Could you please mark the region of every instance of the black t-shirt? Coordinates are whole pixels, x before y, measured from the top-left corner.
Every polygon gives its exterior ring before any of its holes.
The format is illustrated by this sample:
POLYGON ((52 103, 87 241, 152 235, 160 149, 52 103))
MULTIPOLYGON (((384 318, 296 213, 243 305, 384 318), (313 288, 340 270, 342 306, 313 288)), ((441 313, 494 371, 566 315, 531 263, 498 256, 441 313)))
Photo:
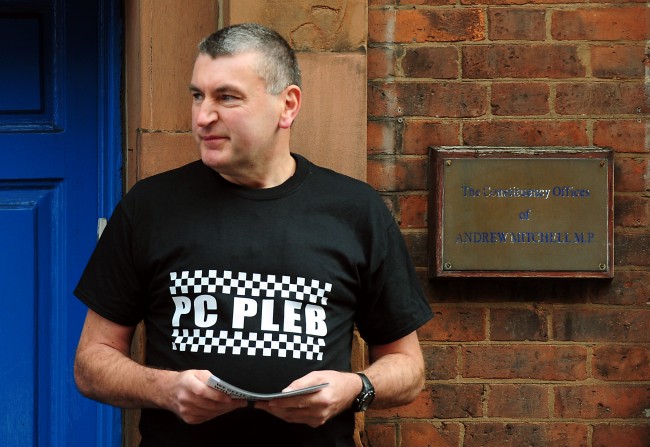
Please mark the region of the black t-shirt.
MULTIPOLYGON (((149 366, 175 370, 207 369, 230 383, 256 392, 275 392, 312 370, 350 370, 351 343, 354 324, 368 344, 386 344, 407 335, 432 317, 398 227, 380 197, 367 184, 314 165, 296 154, 297 172, 281 186, 267 189, 249 189, 232 184, 199 161, 138 182, 116 208, 74 293, 95 312, 119 324, 133 326, 144 319, 147 337, 146 360, 149 366)), ((352 445, 353 415, 346 411, 318 429, 283 422, 259 410, 239 410, 198 426, 189 426, 167 411, 144 409, 140 426, 144 446, 221 445, 227 433, 236 433, 237 445, 255 445, 245 440, 259 434, 255 427, 264 427, 264 441, 277 440, 284 445, 352 445)))

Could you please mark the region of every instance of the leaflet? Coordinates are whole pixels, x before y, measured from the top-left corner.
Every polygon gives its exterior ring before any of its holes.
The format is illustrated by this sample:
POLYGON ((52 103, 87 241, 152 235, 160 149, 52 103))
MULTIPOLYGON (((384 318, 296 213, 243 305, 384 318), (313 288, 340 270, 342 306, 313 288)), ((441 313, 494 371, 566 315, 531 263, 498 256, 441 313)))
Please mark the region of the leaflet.
POLYGON ((258 393, 245 390, 228 383, 214 375, 212 375, 206 384, 211 387, 227 394, 234 398, 241 399, 245 399, 250 401, 263 400, 269 400, 293 396, 313 393, 329 385, 325 383, 285 392, 267 393, 258 393))

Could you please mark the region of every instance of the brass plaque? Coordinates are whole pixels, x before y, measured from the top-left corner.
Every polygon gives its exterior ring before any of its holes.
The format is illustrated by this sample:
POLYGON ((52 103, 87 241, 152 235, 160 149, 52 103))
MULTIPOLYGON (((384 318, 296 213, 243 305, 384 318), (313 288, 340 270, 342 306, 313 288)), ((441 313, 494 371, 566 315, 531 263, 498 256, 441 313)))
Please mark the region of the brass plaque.
POLYGON ((432 235, 436 258, 430 265, 437 276, 612 276, 613 236, 612 188, 613 169, 611 152, 600 149, 567 150, 463 148, 434 150, 436 189, 432 191, 431 210, 437 210, 438 218, 432 235))

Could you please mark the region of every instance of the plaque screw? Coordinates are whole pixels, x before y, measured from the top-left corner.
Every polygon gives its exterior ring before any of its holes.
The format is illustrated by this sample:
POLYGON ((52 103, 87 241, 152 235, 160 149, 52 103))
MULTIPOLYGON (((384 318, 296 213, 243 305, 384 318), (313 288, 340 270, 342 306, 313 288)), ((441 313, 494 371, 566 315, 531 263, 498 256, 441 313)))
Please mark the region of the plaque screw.
POLYGON ((605 161, 601 161, 600 164, 601 167, 604 167, 605 165, 605 161))
POLYGON ((451 160, 447 160, 446 163, 447 166, 451 166, 452 162, 451 160))
POLYGON ((451 263, 448 262, 444 264, 444 269, 446 270, 450 270, 452 266, 451 263))
POLYGON ((599 266, 600 270, 606 270, 606 264, 602 263, 600 263, 599 266))

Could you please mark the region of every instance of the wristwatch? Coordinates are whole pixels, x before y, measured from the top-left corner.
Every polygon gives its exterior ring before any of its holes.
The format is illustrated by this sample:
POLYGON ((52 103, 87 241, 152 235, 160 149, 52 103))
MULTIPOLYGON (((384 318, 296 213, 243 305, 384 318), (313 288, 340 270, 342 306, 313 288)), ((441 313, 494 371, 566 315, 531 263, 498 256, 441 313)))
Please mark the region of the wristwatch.
POLYGON ((362 412, 366 411, 374 399, 375 395, 375 391, 373 386, 365 374, 361 373, 355 373, 361 378, 363 385, 362 389, 359 394, 355 399, 353 403, 352 408, 354 412, 362 412))

